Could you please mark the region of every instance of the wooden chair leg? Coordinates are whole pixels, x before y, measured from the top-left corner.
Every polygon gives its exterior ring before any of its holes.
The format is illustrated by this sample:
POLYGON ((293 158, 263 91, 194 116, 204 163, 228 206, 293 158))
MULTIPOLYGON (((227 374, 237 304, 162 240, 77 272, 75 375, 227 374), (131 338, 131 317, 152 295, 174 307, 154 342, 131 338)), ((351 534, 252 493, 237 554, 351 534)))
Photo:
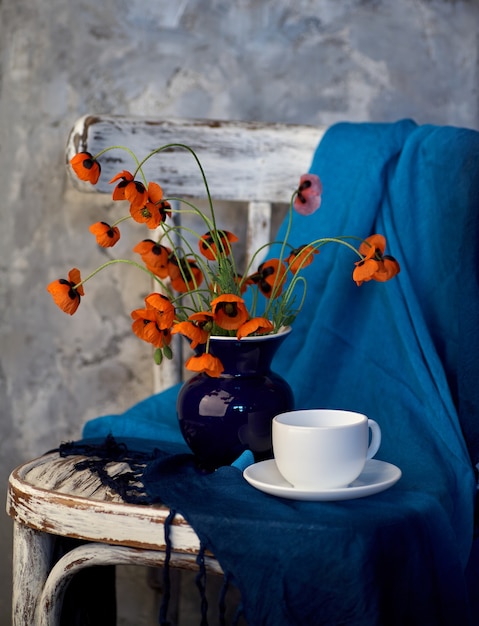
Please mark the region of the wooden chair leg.
POLYGON ((12 607, 12 626, 31 626, 37 622, 35 617, 38 598, 40 597, 49 573, 54 547, 54 536, 40 532, 15 522, 13 534, 13 584, 12 607))
MULTIPOLYGON (((91 570, 85 575, 89 589, 93 581, 87 577, 92 574, 100 577, 97 590, 101 595, 101 582, 102 576, 106 575, 105 584, 110 585, 112 568, 116 565, 142 565, 155 568, 163 566, 165 562, 165 552, 158 550, 149 550, 99 543, 82 543, 71 549, 64 545, 58 553, 58 543, 69 541, 49 533, 37 531, 15 521, 14 529, 13 586, 12 609, 12 626, 60 626, 64 624, 76 626, 73 621, 61 621, 63 602, 68 586, 75 576, 87 568, 91 570)), ((192 553, 181 553, 173 552, 170 557, 170 568, 196 569, 196 555, 192 553)), ((222 573, 220 565, 213 558, 205 557, 205 565, 210 572, 222 573)), ((172 571, 172 611, 175 612, 176 591, 177 573, 172 571)), ((87 623, 109 625, 109 621, 101 620, 87 623)), ((87 599, 83 593, 79 599, 79 603, 88 604, 87 599)), ((109 618, 115 619, 115 608, 109 618)))
MULTIPOLYGON (((94 543, 87 543, 69 551, 54 564, 46 580, 40 597, 37 602, 34 622, 35 626, 59 626, 63 598, 66 589, 73 576, 84 569, 98 566, 131 565, 162 566, 165 561, 165 553, 161 551, 144 550, 114 545, 94 543)), ((172 567, 190 567, 195 561, 195 555, 187 554, 173 554, 170 561, 172 567)), ((210 567, 215 571, 220 570, 219 565, 211 559, 210 567)), ((22 622, 18 625, 26 626, 22 622)))

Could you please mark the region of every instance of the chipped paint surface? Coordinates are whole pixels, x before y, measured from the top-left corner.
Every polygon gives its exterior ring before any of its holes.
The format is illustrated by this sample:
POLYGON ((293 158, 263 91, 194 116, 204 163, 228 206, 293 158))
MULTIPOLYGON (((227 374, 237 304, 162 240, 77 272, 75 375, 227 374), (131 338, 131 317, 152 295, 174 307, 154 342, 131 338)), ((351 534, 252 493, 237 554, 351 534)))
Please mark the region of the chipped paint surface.
MULTIPOLYGON (((7 496, 7 510, 14 521, 13 622, 14 626, 33 624, 40 626, 52 626, 59 621, 62 591, 75 573, 84 568, 96 565, 140 565, 159 568, 165 561, 165 534, 163 526, 170 510, 162 505, 141 506, 123 503, 120 497, 102 484, 99 478, 87 469, 79 472, 75 466, 80 457, 60 458, 56 452, 23 465, 12 473, 7 496), (53 559, 55 535, 75 539, 89 539, 89 543, 75 548, 57 560, 53 559)), ((196 559, 200 541, 181 515, 176 515, 172 522, 169 533, 172 553, 170 563, 172 567, 196 570, 196 559)), ((105 468, 112 477, 131 471, 127 463, 112 463, 105 468)), ((206 565, 211 572, 222 573, 221 567, 211 555, 206 555, 206 565)))
MULTIPOLYGON (((386 0, 261 0, 180 0, 176 2, 132 0, 65 2, 61 0, 2 0, 0 7, 0 187, 2 191, 0 241, 0 477, 4 486, 12 467, 55 446, 59 441, 80 436, 83 422, 100 414, 120 412, 149 393, 153 387, 149 349, 131 335, 129 314, 148 288, 135 273, 112 271, 87 285, 86 296, 73 321, 53 307, 44 286, 76 265, 85 269, 104 260, 106 254, 84 245, 88 225, 112 205, 105 196, 90 195, 88 200, 68 183, 64 168, 64 148, 71 125, 82 114, 126 114, 155 117, 168 116, 307 124, 329 124, 339 121, 389 121, 408 116, 420 122, 479 127, 477 92, 479 3, 472 0, 405 0, 393 3, 386 0)), ((0 546, 3 554, 11 554, 11 522, 5 514, 0 520, 0 546)), ((0 592, 0 623, 9 623, 11 588, 5 583, 0 592)), ((0 571, 3 582, 10 579, 11 559, 2 559, 0 571)), ((126 255, 137 240, 121 239, 126 255)))

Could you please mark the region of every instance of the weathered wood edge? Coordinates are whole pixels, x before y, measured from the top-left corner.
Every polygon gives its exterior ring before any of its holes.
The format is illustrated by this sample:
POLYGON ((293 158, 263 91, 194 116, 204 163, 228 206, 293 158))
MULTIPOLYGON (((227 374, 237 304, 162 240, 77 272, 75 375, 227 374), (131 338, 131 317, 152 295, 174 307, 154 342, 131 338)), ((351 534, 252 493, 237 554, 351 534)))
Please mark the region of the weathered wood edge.
MULTIPOLYGON (((326 130, 326 126, 172 118, 145 119, 141 117, 84 115, 75 122, 67 142, 66 161, 79 151, 87 151, 95 154, 112 145, 128 146, 141 158, 159 146, 175 143, 187 145, 196 150, 206 173, 212 196, 217 200, 256 201, 287 203, 302 173, 308 170, 315 149, 326 130)), ((194 160, 186 157, 184 149, 171 147, 160 162, 152 160, 143 169, 148 180, 157 180, 171 193, 181 196, 183 187, 188 190, 188 197, 202 198, 206 196, 202 178, 194 160)), ((73 186, 82 191, 111 192, 110 178, 123 169, 135 169, 135 164, 126 152, 115 150, 100 157, 102 177, 95 187, 77 180, 72 175, 73 186)))
MULTIPOLYGON (((17 522, 39 531, 74 538, 128 546, 143 549, 164 550, 166 545, 163 528, 166 519, 170 512, 167 506, 159 505, 138 505, 117 501, 108 502, 43 488, 39 485, 29 483, 25 476, 39 462, 46 461, 44 456, 17 467, 12 472, 9 479, 6 509, 9 516, 17 522)), ((171 525, 170 534, 173 549, 179 552, 197 552, 200 546, 198 536, 181 515, 177 513, 171 525)))

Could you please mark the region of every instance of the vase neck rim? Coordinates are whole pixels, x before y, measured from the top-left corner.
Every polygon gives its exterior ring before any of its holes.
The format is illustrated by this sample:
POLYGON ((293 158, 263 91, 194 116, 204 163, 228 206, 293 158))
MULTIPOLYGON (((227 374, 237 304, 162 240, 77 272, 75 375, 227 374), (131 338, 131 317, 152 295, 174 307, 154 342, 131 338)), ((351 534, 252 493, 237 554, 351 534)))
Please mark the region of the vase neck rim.
POLYGON ((266 341, 279 336, 285 337, 291 332, 292 328, 291 326, 285 326, 280 328, 278 332, 260 335, 251 336, 247 336, 239 339, 235 336, 211 335, 210 339, 217 341, 239 341, 243 342, 260 341, 266 341))

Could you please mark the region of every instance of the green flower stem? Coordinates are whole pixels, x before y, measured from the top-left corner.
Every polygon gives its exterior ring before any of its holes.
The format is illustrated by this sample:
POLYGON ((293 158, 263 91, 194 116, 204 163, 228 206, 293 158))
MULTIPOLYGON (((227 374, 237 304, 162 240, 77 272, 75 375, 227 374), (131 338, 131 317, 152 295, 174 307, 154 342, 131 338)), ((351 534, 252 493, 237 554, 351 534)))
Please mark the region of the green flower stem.
POLYGON ((252 302, 252 311, 251 316, 253 317, 257 317, 256 313, 258 305, 259 290, 255 289, 254 291, 253 289, 252 302))
POLYGON ((106 262, 98 267, 85 278, 83 279, 72 288, 76 289, 84 284, 93 277, 107 267, 117 263, 122 263, 134 266, 134 267, 138 268, 149 275, 151 277, 158 283, 159 283, 166 292, 170 300, 174 301, 174 295, 172 291, 166 286, 164 282, 144 266, 132 260, 128 259, 113 259, 106 262))
MULTIPOLYGON (((197 237, 199 236, 192 230, 187 227, 181 225, 166 228, 163 224, 163 233, 171 247, 178 264, 178 268, 182 276, 183 280, 187 285, 190 280, 193 280, 194 290, 189 290, 188 294, 192 295, 199 292, 198 285, 192 272, 187 273, 182 263, 184 256, 179 254, 179 248, 173 240, 171 233, 175 233, 186 246, 204 276, 214 277, 207 264, 203 263, 203 259, 197 254, 193 250, 188 240, 183 235, 181 231, 186 231, 197 237)), ((201 305, 200 301, 193 298, 197 302, 197 306, 201 305)))
POLYGON ((171 148, 181 148, 186 150, 192 155, 196 162, 201 174, 205 188, 212 220, 213 228, 216 231, 216 225, 213 204, 207 180, 203 167, 195 151, 190 147, 181 143, 171 143, 162 146, 152 151, 141 161, 139 163, 134 175, 141 169, 145 162, 155 155, 171 148))
MULTIPOLYGON (((344 246, 355 252, 361 260, 363 257, 356 248, 356 247, 347 241, 347 239, 358 239, 362 241, 362 239, 354 236, 338 236, 340 237, 320 238, 305 245, 318 249, 329 243, 336 243, 344 246)), ((300 279, 304 280, 302 277, 298 276, 298 272, 303 268, 309 255, 307 255, 301 263, 294 277, 282 297, 281 306, 286 309, 292 297, 295 286, 300 279)), ((279 289, 281 285, 275 281, 271 294, 265 309, 264 315, 266 318, 275 304, 275 299, 277 298, 279 289)), ((300 304, 296 314, 300 312, 303 303, 305 298, 305 293, 300 304)), ((287 232, 282 250, 284 249, 288 236, 287 232)))
POLYGON ((329 238, 327 237, 318 239, 308 244, 307 245, 319 248, 328 243, 336 243, 344 246, 348 248, 354 252, 360 259, 365 258, 361 254, 356 247, 347 241, 349 239, 354 239, 362 242, 365 240, 356 236, 338 236, 329 238))
POLYGON ((209 353, 210 342, 211 334, 212 333, 209 333, 207 339, 205 346, 205 353, 209 353))
POLYGON ((111 225, 112 228, 116 226, 124 221, 132 219, 131 215, 127 215, 120 218, 113 223, 111 225))
POLYGON ((289 246, 292 250, 292 246, 288 242, 289 234, 291 229, 292 221, 292 201, 288 211, 288 221, 285 239, 281 241, 275 241, 266 243, 261 246, 256 250, 251 258, 245 271, 245 276, 249 275, 251 267, 252 267, 255 259, 264 249, 272 247, 274 245, 281 245, 279 257, 280 262, 284 256, 286 246, 289 246))
MULTIPOLYGON (((188 233, 194 237, 199 242, 201 238, 196 231, 180 223, 179 225, 168 228, 164 227, 164 233, 171 245, 178 262, 180 262, 180 258, 169 234, 171 231, 175 232, 185 245, 189 252, 194 258, 203 275, 213 284, 218 282, 221 291, 238 291, 238 287, 237 282, 233 280, 233 276, 237 276, 237 271, 232 254, 231 244, 227 241, 223 242, 220 237, 215 237, 218 242, 216 245, 218 252, 216 257, 217 267, 217 272, 213 271, 209 263, 205 262, 204 257, 193 249, 188 239, 183 236, 183 232, 188 233)), ((209 247, 213 252, 213 246, 209 247)), ((212 237, 216 232, 215 230, 212 237)))
MULTIPOLYGON (((279 258, 281 264, 285 255, 286 246, 289 239, 290 232, 292 227, 293 214, 294 200, 297 194, 297 189, 292 194, 288 211, 288 219, 285 236, 281 244, 281 248, 279 258)), ((265 318, 270 309, 270 305, 271 301, 277 297, 278 291, 282 288, 281 282, 283 282, 278 280, 278 275, 276 275, 272 288, 271 296, 268 304, 265 311, 265 318)))
POLYGON ((166 202, 175 201, 189 206, 191 210, 183 209, 172 209, 172 213, 176 213, 181 215, 188 214, 192 214, 197 215, 202 218, 206 225, 208 231, 215 229, 214 222, 210 221, 208 217, 197 207, 192 203, 180 198, 172 196, 165 199, 166 202))
POLYGON ((133 151, 127 147, 122 145, 117 145, 113 146, 110 146, 104 149, 99 152, 92 158, 97 159, 109 151, 116 149, 122 150, 128 153, 132 157, 138 167, 136 168, 135 175, 139 170, 145 184, 146 186, 147 182, 146 179, 141 168, 142 163, 139 162, 139 160, 133 151))
MULTIPOLYGON (((222 238, 218 236, 218 231, 216 225, 213 207, 210 205, 211 212, 213 217, 213 221, 210 221, 208 217, 193 204, 181 198, 176 197, 167 198, 167 201, 176 201, 185 204, 191 208, 191 211, 181 209, 172 211, 180 215, 185 214, 195 214, 202 218, 213 240, 218 252, 217 261, 220 269, 219 274, 221 274, 221 264, 225 257, 229 257, 230 261, 229 268, 233 267, 233 273, 237 275, 237 270, 232 253, 231 245, 228 241, 224 242, 222 238)), ((201 237, 194 231, 180 224, 179 227, 186 230, 195 236, 199 241, 201 237)), ((213 250, 212 245, 209 249, 213 250)))
POLYGON ((297 189, 292 194, 288 211, 288 219, 285 236, 282 245, 280 255, 280 262, 283 258, 286 245, 289 239, 290 233, 292 227, 293 215, 294 200, 297 194, 297 189))
MULTIPOLYGON (((276 318, 275 326, 280 327, 285 324, 285 318, 294 319, 299 314, 306 298, 307 290, 307 280, 302 276, 298 276, 296 275, 291 282, 280 302, 276 306, 278 310, 271 315, 276 318), (293 312, 291 310, 294 300, 294 294, 297 290, 298 283, 301 283, 303 287, 301 299, 299 304, 293 312)), ((292 321, 288 321, 289 326, 292 321)))

